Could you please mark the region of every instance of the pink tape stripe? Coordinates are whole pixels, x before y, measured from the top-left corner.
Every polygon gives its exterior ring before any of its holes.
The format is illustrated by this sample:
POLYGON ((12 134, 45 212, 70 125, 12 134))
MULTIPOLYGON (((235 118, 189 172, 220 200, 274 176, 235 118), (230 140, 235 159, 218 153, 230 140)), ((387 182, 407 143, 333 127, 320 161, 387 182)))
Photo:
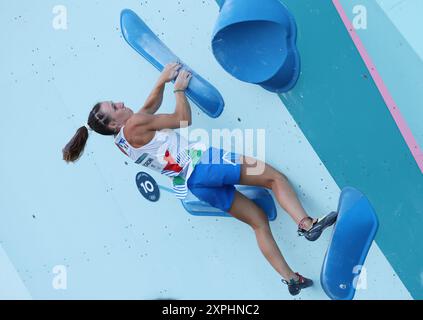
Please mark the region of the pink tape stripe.
POLYGON ((354 43, 366 65, 382 96, 392 116, 398 127, 410 150, 422 173, 423 173, 423 153, 401 113, 385 84, 383 80, 372 61, 371 58, 349 19, 340 2, 340 0, 332 0, 334 5, 336 8, 354 43))

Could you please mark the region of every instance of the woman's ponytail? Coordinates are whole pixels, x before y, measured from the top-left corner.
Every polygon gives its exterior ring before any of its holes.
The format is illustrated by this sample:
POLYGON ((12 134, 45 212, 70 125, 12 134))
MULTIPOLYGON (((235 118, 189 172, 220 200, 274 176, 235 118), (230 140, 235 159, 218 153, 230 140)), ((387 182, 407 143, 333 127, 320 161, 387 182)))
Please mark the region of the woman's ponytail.
POLYGON ((108 126, 111 120, 109 116, 101 111, 101 103, 97 103, 93 108, 90 113, 86 124, 78 129, 76 133, 69 142, 62 150, 63 154, 63 159, 67 162, 74 162, 78 160, 82 154, 84 150, 89 134, 88 129, 99 134, 107 136, 114 135, 115 133, 114 129, 109 128, 108 126))
POLYGON ((64 160, 69 163, 70 162, 74 162, 78 160, 82 154, 84 150, 89 134, 87 127, 83 126, 78 129, 76 133, 63 149, 62 151, 63 153, 63 160, 64 160))

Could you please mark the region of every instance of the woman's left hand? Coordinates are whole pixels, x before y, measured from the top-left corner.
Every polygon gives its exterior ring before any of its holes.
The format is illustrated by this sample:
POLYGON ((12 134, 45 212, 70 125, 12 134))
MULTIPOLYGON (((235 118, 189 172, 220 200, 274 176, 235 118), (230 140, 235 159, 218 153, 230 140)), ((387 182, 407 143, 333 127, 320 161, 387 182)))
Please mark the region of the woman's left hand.
POLYGON ((165 66, 161 74, 160 79, 164 82, 166 83, 171 81, 175 79, 177 77, 178 73, 182 66, 180 63, 170 63, 165 66))

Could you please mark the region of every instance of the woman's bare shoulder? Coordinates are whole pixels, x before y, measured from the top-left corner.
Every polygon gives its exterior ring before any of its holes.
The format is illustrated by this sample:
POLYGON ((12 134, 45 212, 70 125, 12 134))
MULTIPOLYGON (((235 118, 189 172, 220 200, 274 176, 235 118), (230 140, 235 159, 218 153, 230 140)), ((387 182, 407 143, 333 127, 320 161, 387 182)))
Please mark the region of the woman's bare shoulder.
POLYGON ((151 119, 152 115, 148 113, 144 112, 136 112, 138 113, 134 113, 128 121, 129 122, 133 125, 144 125, 148 123, 151 119))
POLYGON ((150 131, 147 126, 148 120, 148 116, 143 115, 145 114, 136 113, 129 119, 125 125, 124 132, 126 138, 131 145, 135 147, 139 147, 149 142, 153 137, 155 133, 154 131, 150 131))

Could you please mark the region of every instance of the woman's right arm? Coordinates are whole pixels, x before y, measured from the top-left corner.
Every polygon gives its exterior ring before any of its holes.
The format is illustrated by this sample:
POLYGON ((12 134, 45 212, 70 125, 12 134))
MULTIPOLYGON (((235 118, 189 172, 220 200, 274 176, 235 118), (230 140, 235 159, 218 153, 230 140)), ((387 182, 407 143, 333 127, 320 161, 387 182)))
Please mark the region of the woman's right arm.
POLYGON ((143 112, 153 114, 157 112, 161 105, 163 100, 163 95, 166 83, 170 82, 176 78, 181 67, 180 63, 170 63, 165 66, 154 88, 148 97, 144 105, 139 112, 143 112))
POLYGON ((142 125, 144 130, 153 131, 165 129, 177 129, 191 125, 192 120, 191 117, 191 108, 185 93, 186 88, 187 88, 192 77, 191 73, 185 70, 181 70, 178 75, 174 85, 176 100, 176 105, 174 113, 168 114, 154 114, 138 112, 135 116, 135 121, 140 125, 142 125))

